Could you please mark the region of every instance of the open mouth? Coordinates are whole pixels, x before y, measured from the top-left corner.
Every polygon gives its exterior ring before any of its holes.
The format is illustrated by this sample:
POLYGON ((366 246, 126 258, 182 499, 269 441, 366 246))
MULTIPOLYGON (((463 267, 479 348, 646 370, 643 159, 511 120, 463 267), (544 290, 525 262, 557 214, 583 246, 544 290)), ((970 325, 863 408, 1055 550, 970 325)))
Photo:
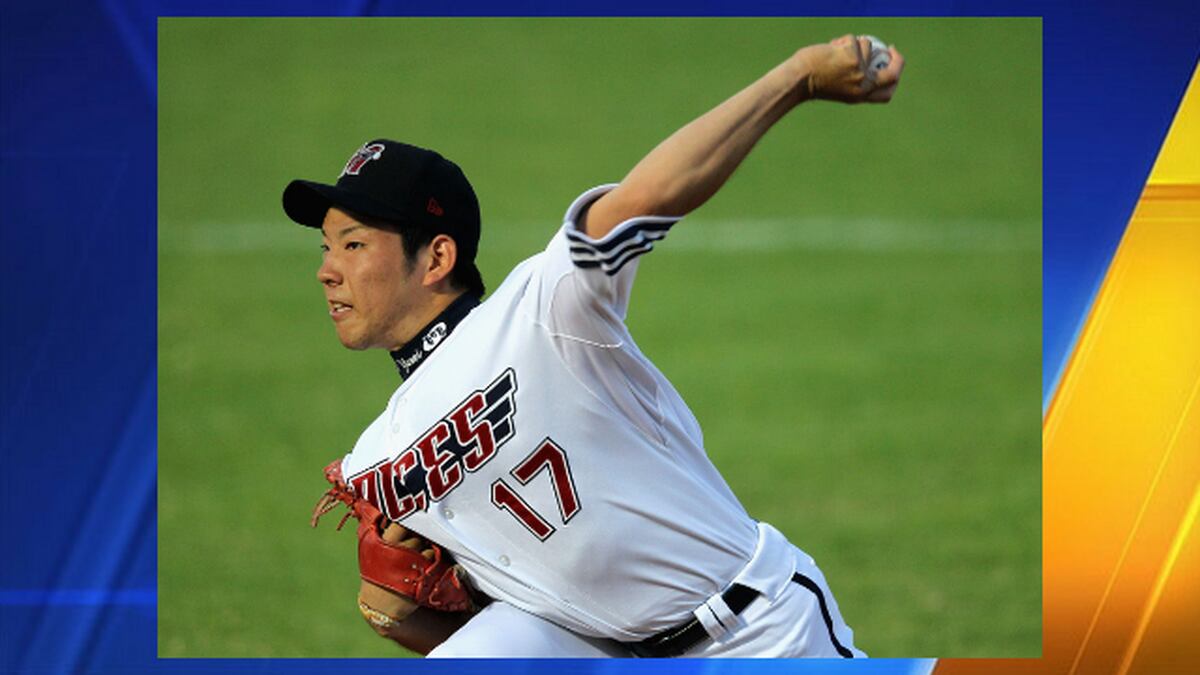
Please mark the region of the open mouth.
POLYGON ((351 305, 337 301, 329 301, 329 315, 336 320, 347 315, 353 308, 351 305))

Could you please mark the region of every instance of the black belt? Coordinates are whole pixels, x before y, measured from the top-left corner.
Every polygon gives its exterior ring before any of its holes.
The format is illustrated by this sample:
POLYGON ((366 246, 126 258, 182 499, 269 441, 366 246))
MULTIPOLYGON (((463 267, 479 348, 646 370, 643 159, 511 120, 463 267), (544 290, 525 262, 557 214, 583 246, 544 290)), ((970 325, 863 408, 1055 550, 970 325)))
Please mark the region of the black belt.
MULTIPOLYGON (((681 656, 708 638, 708 633, 698 619, 694 618, 683 624, 636 643, 630 643, 626 645, 637 657, 674 657, 681 656)), ((800 585, 812 592, 818 601, 820 611, 830 639, 838 654, 844 658, 853 658, 853 654, 849 649, 842 645, 835 634, 831 615, 824 594, 819 586, 811 579, 797 572, 793 576, 791 581, 800 585)), ((742 584, 734 583, 721 596, 734 615, 739 615, 760 593, 742 584)))
MULTIPOLYGON (((645 658, 654 657, 678 657, 710 637, 707 631, 698 619, 694 618, 682 625, 672 628, 639 642, 627 645, 636 656, 645 658)), ((734 615, 740 614, 760 593, 742 584, 735 583, 722 593, 721 597, 734 615)))

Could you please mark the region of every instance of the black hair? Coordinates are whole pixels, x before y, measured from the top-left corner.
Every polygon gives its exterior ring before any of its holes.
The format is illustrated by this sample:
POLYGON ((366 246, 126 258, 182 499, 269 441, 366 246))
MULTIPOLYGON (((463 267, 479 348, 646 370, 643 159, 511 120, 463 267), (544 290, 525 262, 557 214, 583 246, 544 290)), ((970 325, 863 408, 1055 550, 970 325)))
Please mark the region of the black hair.
MULTIPOLYGON (((464 264, 463 260, 459 258, 450 274, 449 280, 453 287, 470 293, 481 299, 486 291, 482 277, 474 261, 464 264)), ((402 244, 407 264, 411 267, 414 263, 420 250, 431 243, 436 233, 424 228, 419 228, 392 223, 401 236, 402 244)))

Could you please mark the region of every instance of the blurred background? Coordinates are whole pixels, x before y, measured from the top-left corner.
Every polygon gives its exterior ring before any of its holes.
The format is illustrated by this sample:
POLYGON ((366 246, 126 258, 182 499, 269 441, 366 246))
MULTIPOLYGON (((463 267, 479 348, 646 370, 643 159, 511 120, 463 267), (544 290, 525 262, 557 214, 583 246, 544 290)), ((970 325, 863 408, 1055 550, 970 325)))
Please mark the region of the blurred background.
POLYGON ((628 322, 642 349, 676 385, 702 423, 710 456, 753 516, 774 524, 819 562, 861 647, 873 656, 1033 657, 1041 653, 1041 24, 1039 19, 161 19, 159 23, 159 650, 161 657, 402 656, 407 653, 374 635, 357 616, 354 534, 307 528, 310 508, 325 487, 320 468, 348 450, 400 381, 387 354, 344 351, 334 335, 316 279, 320 235, 285 219, 279 194, 292 177, 334 181, 348 156, 367 139, 385 136, 436 149, 463 166, 480 196, 484 222, 479 265, 492 289, 517 262, 545 247, 571 200, 587 187, 619 179, 655 144, 804 46, 847 33, 871 33, 899 46, 909 64, 896 99, 888 106, 803 105, 772 131, 717 197, 683 222, 641 265, 628 322))

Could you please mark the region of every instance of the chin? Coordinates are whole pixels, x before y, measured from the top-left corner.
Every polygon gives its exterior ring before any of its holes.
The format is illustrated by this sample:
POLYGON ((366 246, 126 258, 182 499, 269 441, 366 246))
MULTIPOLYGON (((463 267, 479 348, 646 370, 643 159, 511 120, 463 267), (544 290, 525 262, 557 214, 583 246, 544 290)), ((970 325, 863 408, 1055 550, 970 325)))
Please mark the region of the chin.
POLYGON ((345 348, 356 351, 362 351, 368 349, 372 346, 369 341, 365 339, 361 336, 345 335, 339 332, 338 339, 345 348))

